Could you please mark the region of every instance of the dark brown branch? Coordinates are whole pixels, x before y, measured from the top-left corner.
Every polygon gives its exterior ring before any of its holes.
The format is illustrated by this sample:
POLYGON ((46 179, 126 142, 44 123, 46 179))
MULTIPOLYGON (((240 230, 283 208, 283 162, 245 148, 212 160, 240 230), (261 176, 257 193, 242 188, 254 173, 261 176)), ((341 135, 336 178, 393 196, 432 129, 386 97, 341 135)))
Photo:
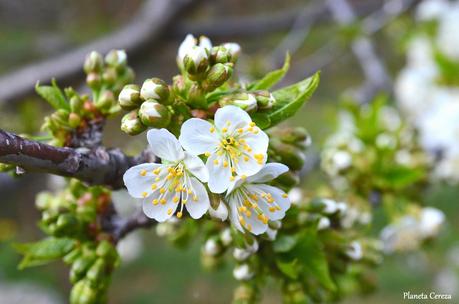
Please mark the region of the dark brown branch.
POLYGON ((116 189, 123 188, 123 182, 122 177, 125 171, 132 166, 145 162, 152 161, 147 153, 143 153, 138 157, 130 157, 125 155, 118 149, 108 149, 104 147, 98 147, 93 149, 81 148, 77 149, 56 147, 30 140, 25 139, 19 136, 0 129, 0 163, 12 164, 20 167, 27 171, 36 172, 45 172, 67 177, 73 177, 79 179, 92 185, 104 185, 116 189))
POLYGON ((132 22, 119 30, 105 37, 95 41, 75 50, 63 54, 57 57, 50 58, 43 61, 26 66, 12 73, 6 75, 0 78, 0 104, 9 101, 16 101, 21 99, 33 92, 35 83, 39 80, 46 82, 53 78, 58 79, 62 84, 67 84, 76 78, 83 78, 82 66, 85 55, 94 50, 105 53, 112 49, 124 49, 131 55, 135 54, 141 50, 147 45, 158 39, 164 30, 175 18, 180 12, 192 2, 192 0, 147 0, 140 8, 137 14, 133 16, 132 22))
POLYGON ((149 228, 155 225, 157 222, 149 218, 141 210, 127 218, 121 218, 116 214, 108 220, 104 228, 106 232, 107 230, 112 236, 114 241, 117 242, 123 238, 128 234, 138 229, 145 228, 149 228))

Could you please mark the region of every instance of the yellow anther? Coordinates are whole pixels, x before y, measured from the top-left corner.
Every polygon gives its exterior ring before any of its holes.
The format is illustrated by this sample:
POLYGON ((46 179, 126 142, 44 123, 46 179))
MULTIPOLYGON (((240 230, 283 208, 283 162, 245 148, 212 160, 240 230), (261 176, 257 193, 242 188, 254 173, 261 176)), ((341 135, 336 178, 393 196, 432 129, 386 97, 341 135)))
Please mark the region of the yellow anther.
POLYGON ((248 127, 247 130, 251 132, 254 130, 253 127, 248 127))
POLYGON ((214 165, 218 165, 219 163, 220 162, 216 159, 213 161, 214 165))
POLYGON ((228 162, 226 161, 223 162, 223 167, 227 168, 228 166, 228 162))
POLYGON ((160 199, 160 203, 163 205, 165 205, 167 201, 165 200, 167 199, 164 198, 160 199))
POLYGON ((224 133, 228 131, 228 129, 226 128, 222 128, 222 132, 224 133))
POLYGON ((212 127, 208 130, 212 133, 216 130, 214 129, 216 128, 212 127))
POLYGON ((244 180, 248 177, 245 175, 241 175, 241 179, 244 180))
POLYGON ((252 227, 249 223, 246 227, 246 229, 250 232, 252 229, 252 227))
POLYGON ((256 126, 255 122, 251 122, 250 124, 249 122, 250 127, 252 127, 256 126))
POLYGON ((173 199, 174 204, 175 203, 178 203, 179 199, 179 197, 175 196, 173 199))
POLYGON ((183 213, 180 211, 178 212, 177 213, 177 218, 182 218, 183 213))
POLYGON ((258 160, 262 160, 264 157, 264 155, 262 154, 254 154, 254 158, 258 160))
POLYGON ((276 207, 272 207, 274 206, 270 207, 269 208, 270 213, 271 212, 275 212, 276 211, 276 207))
POLYGON ((247 217, 251 217, 251 212, 247 210, 245 213, 247 217))
POLYGON ((170 208, 167 210, 167 214, 170 215, 171 215, 173 211, 172 208, 170 208))
POLYGON ((157 181, 160 181, 160 179, 161 178, 157 177, 156 176, 155 181, 159 182, 157 181))
POLYGON ((144 198, 148 196, 148 193, 146 192, 142 192, 142 195, 144 198))
POLYGON ((172 173, 171 175, 170 173, 167 177, 168 180, 172 179, 173 177, 172 173))
POLYGON ((177 192, 181 192, 182 191, 182 187, 181 186, 177 186, 175 190, 177 192))
POLYGON ((159 190, 161 194, 163 194, 167 191, 166 190, 165 188, 160 188, 160 190, 159 190))
POLYGON ((158 199, 153 199, 152 204, 154 205, 158 205, 159 202, 158 199))
POLYGON ((192 201, 196 201, 194 202, 198 201, 198 196, 196 195, 194 195, 192 199, 194 200, 192 201))
POLYGON ((188 189, 187 193, 190 195, 192 194, 192 190, 188 189))
POLYGON ((231 169, 232 174, 233 173, 237 172, 236 171, 236 170, 233 166, 231 169))
POLYGON ((249 157, 248 156, 244 156, 244 161, 247 162, 249 161, 249 157))
POLYGON ((277 210, 281 210, 281 207, 278 205, 275 206, 277 210))
POLYGON ((208 157, 212 154, 209 152, 205 152, 205 156, 208 157))
POLYGON ((288 194, 284 193, 282 195, 283 198, 288 198, 288 194))
POLYGON ((151 185, 151 189, 153 190, 157 189, 157 183, 156 185, 155 183, 151 185))
POLYGON ((238 218, 240 223, 243 225, 245 224, 245 221, 243 217, 242 216, 238 216, 240 217, 238 218))
POLYGON ((235 179, 235 177, 234 176, 230 176, 230 181, 234 181, 235 179))
POLYGON ((224 152, 221 150, 217 152, 218 157, 219 156, 222 156, 224 152))
POLYGON ((241 134, 241 132, 242 134, 244 130, 243 129, 243 128, 239 128, 238 127, 237 132, 241 134))
POLYGON ((161 168, 155 168, 157 169, 153 170, 153 173, 157 175, 161 172, 161 168))
POLYGON ((182 203, 184 206, 187 202, 187 199, 182 199, 182 203))
POLYGON ((252 134, 258 134, 259 132, 259 130, 258 129, 254 129, 252 132, 254 133, 252 134))
POLYGON ((239 139, 239 143, 243 144, 247 141, 246 140, 242 138, 243 139, 239 139))
POLYGON ((141 170, 140 173, 141 176, 145 176, 147 173, 147 171, 145 170, 141 170))

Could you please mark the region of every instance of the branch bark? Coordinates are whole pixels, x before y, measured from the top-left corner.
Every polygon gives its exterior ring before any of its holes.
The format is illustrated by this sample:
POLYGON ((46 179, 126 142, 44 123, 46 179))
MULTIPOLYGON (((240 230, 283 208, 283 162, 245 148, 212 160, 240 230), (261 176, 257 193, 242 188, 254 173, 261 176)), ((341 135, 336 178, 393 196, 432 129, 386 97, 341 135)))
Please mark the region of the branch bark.
POLYGON ((104 147, 97 147, 92 149, 84 148, 80 148, 76 149, 55 147, 35 141, 25 139, 17 135, 0 129, 0 162, 17 166, 22 168, 27 171, 36 172, 45 172, 67 177, 73 177, 83 181, 91 185, 104 185, 114 189, 122 188, 124 185, 122 178, 125 171, 132 166, 142 163, 155 161, 147 152, 143 153, 137 157, 130 157, 125 155, 118 149, 108 149, 104 147))

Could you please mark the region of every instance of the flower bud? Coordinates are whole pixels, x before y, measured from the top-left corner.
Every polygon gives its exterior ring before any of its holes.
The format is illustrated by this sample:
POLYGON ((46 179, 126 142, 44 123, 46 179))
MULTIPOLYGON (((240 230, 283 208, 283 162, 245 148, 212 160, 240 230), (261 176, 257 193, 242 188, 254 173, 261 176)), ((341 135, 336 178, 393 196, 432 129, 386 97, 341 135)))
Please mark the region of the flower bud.
POLYGON ((215 239, 208 239, 204 245, 203 252, 204 254, 212 256, 215 256, 219 254, 221 250, 221 247, 215 239))
POLYGON ((102 79, 105 85, 110 85, 110 86, 114 84, 117 79, 117 73, 115 69, 111 67, 107 67, 102 74, 102 79))
POLYGON ((121 121, 121 130, 126 133, 130 135, 136 135, 146 130, 146 126, 142 124, 141 120, 138 116, 137 110, 134 110, 128 113, 129 114, 124 115, 121 121))
POLYGON ((228 246, 231 244, 232 240, 231 230, 228 228, 227 228, 221 232, 220 238, 223 245, 228 246))
POLYGON ((82 280, 75 284, 75 285, 72 289, 70 297, 70 304, 92 304, 97 302, 98 298, 97 290, 93 288, 88 280, 82 280))
POLYGON ((95 72, 92 72, 88 74, 86 80, 87 84, 91 89, 95 90, 99 88, 101 84, 101 78, 99 74, 95 72))
POLYGON ((241 262, 247 259, 252 253, 251 251, 244 249, 238 248, 234 248, 233 252, 233 256, 236 260, 241 262))
POLYGON ((244 264, 237 266, 233 271, 233 275, 236 280, 247 281, 245 280, 250 280, 254 275, 254 274, 251 270, 248 264, 244 264))
POLYGON ((92 73, 93 72, 100 72, 103 66, 103 59, 101 55, 97 52, 93 51, 87 55, 84 64, 84 71, 88 74, 92 73))
POLYGON ((258 91, 253 93, 257 101, 258 108, 263 109, 271 109, 275 102, 275 99, 273 95, 268 91, 258 91))
POLYGON ((140 108, 139 112, 139 116, 143 124, 147 126, 157 128, 161 128, 165 127, 170 123, 171 115, 168 109, 163 105, 153 100, 148 100, 143 102, 140 108))
POLYGON ((141 96, 144 100, 153 99, 160 103, 167 104, 168 102, 170 92, 167 84, 162 80, 158 78, 146 79, 142 86, 140 93, 141 96))
POLYGON ((222 221, 225 221, 228 217, 228 209, 226 205, 222 202, 220 200, 220 202, 217 208, 215 209, 212 208, 212 206, 209 208, 209 212, 210 216, 214 218, 219 219, 222 221))
POLYGON ((86 278, 91 282, 93 286, 97 286, 97 283, 101 281, 103 278, 105 274, 106 270, 106 264, 103 258, 98 258, 94 264, 90 267, 86 275, 86 278))
POLYGON ((270 150, 275 153, 278 158, 280 162, 288 166, 292 170, 299 170, 303 167, 305 159, 305 154, 299 149, 292 145, 283 143, 278 138, 274 138, 270 141, 269 146, 270 150))
POLYGON ((231 77, 233 69, 232 68, 232 64, 227 64, 217 63, 216 65, 212 66, 212 67, 209 71, 206 80, 206 91, 211 91, 221 86, 222 85, 231 77))
POLYGON ((71 128, 76 128, 80 125, 81 121, 81 119, 79 115, 73 112, 69 114, 68 123, 71 128))
POLYGON ((127 55, 125 51, 123 50, 111 50, 105 57, 105 62, 110 66, 112 66, 116 68, 121 67, 125 67, 127 64, 127 55))
POLYGON ((106 90, 101 94, 97 100, 96 99, 95 106, 99 109, 104 110, 108 110, 115 102, 115 98, 113 92, 111 91, 106 90))
POLYGON ((185 56, 183 61, 184 65, 185 71, 194 76, 201 74, 207 70, 208 64, 208 56, 205 48, 197 46, 193 46, 185 56))
POLYGON ((202 88, 195 83, 194 83, 190 89, 188 93, 187 103, 193 107, 194 108, 204 108, 204 110, 207 106, 205 95, 205 92, 203 92, 202 88))
POLYGON ((318 222, 317 228, 318 230, 322 230, 326 229, 330 227, 330 221, 328 217, 321 217, 318 222))
POLYGON ((219 63, 226 63, 230 61, 231 59, 231 53, 225 47, 221 46, 218 46, 214 47, 210 50, 209 61, 212 65, 219 63))
POLYGON ((349 247, 346 251, 346 255, 353 260, 360 260, 363 256, 363 252, 361 244, 357 241, 353 241, 349 246, 349 247))
POLYGON ((239 44, 235 43, 226 43, 222 45, 227 49, 231 56, 231 60, 234 64, 236 62, 238 58, 241 51, 241 48, 239 44))
POLYGON ((183 97, 184 95, 185 97, 186 89, 186 85, 184 77, 181 75, 177 75, 173 77, 173 85, 172 87, 175 94, 183 97))
POLYGON ((139 107, 142 101, 140 97, 140 89, 138 85, 133 84, 129 84, 129 85, 124 86, 119 95, 118 100, 121 107, 125 110, 131 110, 136 108, 139 107))
POLYGON ((69 102, 70 104, 70 106, 71 112, 78 113, 80 112, 83 106, 84 102, 80 97, 75 95, 76 96, 71 97, 69 102))
POLYGON ((254 96, 254 95, 246 93, 240 93, 238 94, 222 98, 219 102, 220 106, 231 105, 235 105, 248 112, 255 111, 257 110, 257 101, 254 96))

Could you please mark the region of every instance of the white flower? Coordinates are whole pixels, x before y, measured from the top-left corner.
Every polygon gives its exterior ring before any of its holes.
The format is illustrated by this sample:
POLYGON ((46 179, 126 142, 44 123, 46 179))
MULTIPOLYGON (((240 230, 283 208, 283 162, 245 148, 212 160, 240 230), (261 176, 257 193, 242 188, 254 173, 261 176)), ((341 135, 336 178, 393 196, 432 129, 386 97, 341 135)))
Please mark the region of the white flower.
POLYGON ((250 265, 244 264, 241 265, 236 267, 233 271, 233 276, 238 280, 247 280, 251 279, 254 275, 249 266, 250 265))
POLYGON ((227 229, 223 230, 220 236, 222 244, 226 246, 229 246, 231 244, 232 240, 231 230, 229 228, 225 228, 227 229))
POLYGON ((236 43, 226 43, 222 45, 230 52, 230 53, 233 58, 237 58, 240 53, 241 49, 240 45, 236 43))
POLYGON ((179 66, 183 66, 183 61, 186 55, 191 56, 191 53, 195 54, 192 57, 195 62, 194 57, 200 56, 208 50, 212 49, 212 43, 207 37, 203 36, 200 37, 198 41, 192 34, 188 34, 185 39, 181 44, 178 50, 177 61, 179 66))
POLYGON ((317 227, 318 230, 323 230, 329 228, 331 224, 329 218, 327 217, 321 217, 319 220, 317 227))
POLYGON ((445 216, 443 212, 438 209, 430 207, 424 207, 421 212, 419 225, 420 231, 423 237, 427 238, 432 237, 438 234, 441 226, 445 220, 445 216))
POLYGON ((196 118, 192 118, 188 120, 182 125, 179 140, 185 150, 192 154, 196 155, 205 154, 207 157, 206 165, 210 176, 208 184, 210 191, 217 193, 223 193, 228 187, 231 181, 235 179, 234 175, 249 176, 258 172, 266 162, 269 138, 264 132, 253 123, 249 115, 245 111, 235 106, 229 105, 217 110, 214 123, 211 123, 205 120, 196 118))
POLYGON ((449 7, 449 2, 446 0, 423 0, 418 6, 416 11, 416 15, 417 19, 424 21, 428 20, 437 19, 441 17, 444 13, 448 11, 449 7))
POLYGON ((362 246, 361 246, 360 242, 356 241, 352 241, 354 242, 351 242, 349 247, 346 251, 346 255, 353 260, 360 260, 363 256, 362 246))
POLYGON ((286 193, 275 187, 263 184, 288 171, 288 167, 282 164, 276 163, 268 163, 259 172, 252 176, 245 178, 237 177, 235 181, 231 183, 225 199, 229 205, 230 211, 230 219, 235 227, 243 233, 245 229, 256 235, 266 232, 268 228, 268 221, 273 221, 281 219, 285 216, 285 212, 290 208, 290 202, 286 193))
POLYGON ((437 41, 439 49, 446 55, 451 58, 457 60, 459 59, 459 38, 457 34, 459 27, 459 4, 455 2, 454 4, 450 5, 439 21, 439 25, 438 32, 437 41))
POLYGON ((208 239, 205 244, 203 250, 206 255, 215 256, 219 253, 221 249, 219 245, 216 241, 215 239, 208 239))
POLYGON ((177 217, 182 217, 184 206, 192 218, 196 219, 201 217, 208 210, 210 205, 207 192, 202 182, 208 182, 208 173, 203 163, 199 157, 184 152, 175 136, 165 129, 153 129, 148 132, 147 136, 152 152, 162 160, 163 164, 151 163, 147 163, 135 166, 126 171, 123 177, 126 186, 130 195, 143 200, 143 211, 149 217, 161 222, 170 219, 180 205, 180 209, 177 213, 177 217))

